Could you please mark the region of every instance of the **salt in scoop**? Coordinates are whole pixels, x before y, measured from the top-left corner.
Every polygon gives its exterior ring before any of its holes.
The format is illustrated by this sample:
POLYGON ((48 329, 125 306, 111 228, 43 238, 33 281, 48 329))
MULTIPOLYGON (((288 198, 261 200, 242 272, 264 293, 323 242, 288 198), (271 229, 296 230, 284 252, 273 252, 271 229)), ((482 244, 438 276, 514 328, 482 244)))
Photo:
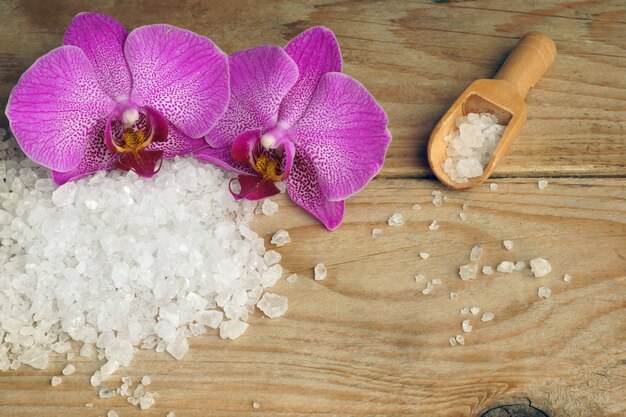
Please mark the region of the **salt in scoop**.
POLYGON ((526 119, 526 106, 524 100, 530 88, 534 86, 551 65, 556 54, 556 47, 552 39, 540 32, 530 32, 523 36, 493 78, 476 80, 466 88, 438 123, 431 134, 428 145, 428 160, 433 172, 441 182, 449 188, 457 190, 469 189, 483 183, 491 174, 517 136, 526 119), (463 184, 453 181, 443 169, 442 164, 447 159, 445 137, 456 128, 455 121, 458 117, 473 113, 483 113, 485 112, 493 113, 498 118, 498 123, 506 127, 487 164, 484 168, 482 176, 471 178, 463 184))

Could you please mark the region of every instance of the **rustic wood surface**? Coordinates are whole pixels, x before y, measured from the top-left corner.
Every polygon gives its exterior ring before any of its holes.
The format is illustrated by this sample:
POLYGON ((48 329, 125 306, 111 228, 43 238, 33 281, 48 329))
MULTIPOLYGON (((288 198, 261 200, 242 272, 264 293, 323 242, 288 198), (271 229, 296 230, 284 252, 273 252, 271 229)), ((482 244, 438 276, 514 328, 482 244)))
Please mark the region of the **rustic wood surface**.
POLYGON ((284 43, 306 27, 322 24, 334 29, 342 48, 346 71, 364 83, 388 110, 393 140, 382 175, 348 203, 344 226, 329 234, 283 195, 276 199, 282 205, 277 216, 255 218, 253 227, 268 238, 278 227, 290 230, 293 243, 280 249, 286 273, 298 273, 297 283, 280 282, 273 291, 289 297, 289 310, 284 318, 269 320, 256 313, 247 332, 237 341, 223 341, 212 333, 192 339, 190 352, 181 361, 153 352, 139 352, 125 373, 136 378, 149 374, 160 397, 152 409, 141 412, 119 399, 99 400, 87 380, 99 364, 76 359, 77 372, 53 389, 49 379, 64 367, 67 361, 55 356, 44 372, 25 368, 0 374, 0 417, 64 416, 103 416, 112 408, 122 416, 163 416, 172 409, 178 417, 230 416, 386 415, 391 416, 476 416, 497 405, 530 402, 552 417, 626 416, 626 8, 623 1, 479 1, 475 2, 381 1, 132 1, 4 1, 0 2, 0 98, 2 106, 22 71, 41 55, 60 44, 67 23, 78 11, 93 10, 114 15, 129 27, 162 21, 207 34, 228 53, 262 43, 284 43), (470 192, 447 192, 431 179, 425 156, 426 141, 432 127, 466 85, 475 79, 491 77, 520 36, 531 30, 546 31, 555 41, 559 52, 552 67, 528 97, 528 123, 495 174, 498 190, 493 192, 485 185, 470 192), (481 263, 495 266, 501 261, 545 257, 554 269, 546 278, 534 279, 529 270, 466 281, 458 279, 458 267, 468 262, 469 249, 478 242, 486 248, 481 263), (496 315, 494 321, 482 324, 476 315, 464 346, 450 347, 447 338, 462 333, 460 307, 477 306, 496 315), (426 296, 412 276, 419 273, 444 283, 426 296), (320 261, 330 268, 326 281, 312 281, 312 267, 320 261), (386 218, 397 211, 407 218, 404 227, 387 227, 386 218), (430 203, 432 189, 442 190, 449 199, 439 208, 430 203), (536 296, 539 285, 553 289, 549 300, 536 296), (537 176, 550 176, 546 190, 537 189, 537 176), (464 202, 469 204, 466 223, 458 217, 464 202), (514 240, 513 251, 503 249, 502 239, 514 240), (374 226, 383 229, 383 238, 371 238, 374 226), (442 225, 437 231, 427 229, 434 218, 442 225), (429 260, 420 260, 418 252, 429 252, 429 260), (562 280, 565 273, 573 277, 571 284, 562 280), (449 292, 459 293, 456 301, 450 300, 449 292), (410 210, 418 202, 423 210, 410 210))

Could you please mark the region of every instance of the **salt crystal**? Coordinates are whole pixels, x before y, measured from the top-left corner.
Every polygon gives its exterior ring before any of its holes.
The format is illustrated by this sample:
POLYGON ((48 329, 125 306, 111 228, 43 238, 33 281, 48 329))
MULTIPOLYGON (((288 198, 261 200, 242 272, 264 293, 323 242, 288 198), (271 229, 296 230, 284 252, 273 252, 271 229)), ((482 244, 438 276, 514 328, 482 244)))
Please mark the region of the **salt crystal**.
POLYGON ((246 331, 249 326, 247 323, 237 320, 229 320, 221 323, 219 327, 220 331, 220 337, 223 339, 229 339, 233 340, 239 337, 246 331))
POLYGON ((484 265, 482 269, 482 273, 485 275, 493 275, 494 272, 492 267, 488 265, 484 265))
POLYGON ((514 265, 514 270, 517 271, 521 271, 526 267, 526 263, 523 261, 517 261, 514 265))
POLYGON ((433 286, 432 281, 428 281, 427 284, 426 289, 425 287, 422 291, 422 294, 426 295, 431 293, 433 289, 433 286))
POLYGON ((469 319, 465 319, 467 320, 463 320, 462 325, 462 330, 466 333, 467 333, 471 332, 473 328, 471 324, 469 319))
POLYGON ((462 307, 460 310, 460 314, 463 315, 469 314, 470 312, 470 307, 462 307))
POLYGON ((565 274, 563 278, 564 281, 569 283, 570 282, 572 281, 572 277, 570 275, 566 274, 565 274))
POLYGON ((119 367, 119 363, 114 360, 110 360, 105 363, 105 364, 101 366, 100 371, 102 377, 105 378, 114 373, 119 367))
POLYGON ((263 202, 261 206, 261 210, 264 215, 269 216, 273 216, 278 210, 279 209, 279 205, 271 200, 266 198, 263 202))
POLYGON ((546 189, 548 185, 548 181, 543 179, 538 181, 538 188, 541 190, 546 189))
POLYGON ((514 263, 509 261, 503 261, 496 267, 497 271, 505 273, 509 273, 513 272, 514 268, 514 263))
POLYGON ((540 297, 547 298, 545 299, 550 298, 551 294, 551 289, 550 289, 546 287, 540 287, 538 290, 538 296, 540 297))
POLYGON ((85 403, 84 407, 87 408, 93 408, 94 406, 94 404, 89 402, 87 403, 85 403))
POLYGON ((372 231, 371 236, 374 238, 378 238, 382 237, 383 234, 381 229, 375 228, 372 231))
POLYGON ((260 407, 260 403, 256 401, 255 400, 252 404, 253 409, 259 409, 260 407))
POLYGON ((415 274, 414 278, 416 282, 422 281, 425 277, 424 275, 420 274, 416 275, 415 274))
POLYGON ((457 342, 455 338, 454 337, 450 337, 452 338, 449 338, 449 342, 452 347, 455 347, 457 344, 457 342))
POLYGON ((458 294, 453 292, 452 292, 449 294, 450 300, 454 300, 453 301, 458 299, 458 294))
POLYGON ((286 281, 289 283, 295 283, 297 281, 298 277, 296 274, 292 274, 286 278, 286 281))
POLYGON ((499 186, 495 183, 491 183, 489 186, 490 190, 492 191, 496 191, 498 187, 499 186))
POLYGON ((510 240, 504 240, 503 242, 503 246, 508 250, 514 249, 513 248, 513 242, 510 240))
POLYGON ((55 387, 62 383, 62 378, 59 376, 53 376, 51 379, 51 384, 54 388, 55 387))
POLYGON ((421 208, 420 204, 415 204, 410 208, 415 211, 420 210, 421 210, 421 208))
POLYGON ((77 185, 73 182, 69 182, 57 188, 52 194, 52 202, 58 207, 65 207, 73 204, 76 196, 77 190, 77 185))
POLYGON ((455 338, 455 339, 458 343, 460 345, 464 345, 465 343, 464 337, 461 335, 457 335, 455 338))
POLYGON ((62 374, 66 376, 68 376, 74 374, 75 370, 75 368, 72 364, 68 364, 62 371, 62 374))
POLYGON ((314 271, 314 278, 317 282, 318 281, 326 279, 327 275, 327 269, 324 264, 320 263, 319 263, 315 266, 314 271))
POLYGON ((487 322, 493 320, 495 316, 492 312, 486 312, 482 315, 481 320, 483 322, 487 322))
POLYGON ((264 259, 267 265, 272 265, 276 264, 280 262, 282 257, 281 254, 273 250, 268 250, 264 255, 264 259))
POLYGON ((168 343, 165 350, 172 355, 175 359, 180 360, 184 357, 189 348, 189 344, 184 332, 182 329, 179 329, 174 340, 168 343))
POLYGON ((476 264, 466 264, 468 265, 461 266, 459 270, 459 275, 462 280, 472 280, 476 278, 476 276, 478 269, 478 265, 476 264))
POLYGON ((116 391, 112 389, 106 388, 100 388, 98 392, 98 395, 100 399, 106 399, 113 398, 115 395, 116 397, 116 391))
POLYGON ((84 203, 87 208, 91 210, 95 210, 98 206, 98 204, 95 200, 87 199, 89 200, 85 200, 84 203))
POLYGON ((176 414, 173 412, 167 412, 169 413, 165 416, 168 417, 176 417, 176 414))
POLYGON ((105 353, 106 357, 109 361, 115 361, 124 366, 128 366, 132 358, 133 354, 133 347, 129 340, 126 340, 119 337, 116 337, 108 343, 105 349, 105 353))
POLYGON ((109 410, 107 413, 107 417, 119 417, 118 413, 117 412, 113 410, 109 410))
POLYGON ((277 264, 270 267, 261 275, 261 279, 260 283, 264 288, 268 288, 274 286, 279 279, 281 278, 283 270, 281 265, 277 264))
POLYGON ((100 385, 102 381, 102 375, 101 371, 97 370, 91 377, 90 380, 90 384, 94 387, 96 387, 100 385))
POLYGON ((468 215, 466 213, 462 212, 460 214, 459 212, 459 217, 462 221, 466 222, 468 219, 468 215))
POLYGON ((436 220, 432 220, 434 221, 429 225, 429 229, 432 231, 434 231, 438 229, 439 227, 439 225, 437 221, 436 220))
POLYGON ((388 225, 394 227, 398 227, 404 225, 405 223, 404 217, 399 213, 395 213, 389 217, 388 221, 388 225))
MULTIPOLYGON (((18 364, 21 363, 28 365, 35 369, 43 369, 47 367, 48 362, 48 358, 47 353, 37 346, 34 346, 27 349, 19 355, 19 362, 13 362, 18 364)), ((0 344, 0 350, 2 347, 0 344)))
POLYGON ((67 361, 75 359, 75 353, 71 352, 68 352, 66 356, 67 361))
POLYGON ((542 258, 536 258, 530 261, 531 269, 535 277, 539 278, 544 276, 551 272, 551 266, 548 261, 542 258))
POLYGON ((274 244, 279 247, 281 247, 291 242, 290 236, 288 232, 284 230, 281 229, 276 232, 273 236, 270 243, 274 244))
POLYGON ((139 401, 139 405, 141 410, 146 410, 153 406, 155 403, 154 394, 150 393, 147 393, 141 397, 139 401))
POLYGON ((283 316, 286 311, 288 307, 288 302, 287 298, 276 294, 269 293, 265 293, 261 299, 257 304, 257 306, 267 317, 272 318, 283 316))
POLYGON ((420 255, 419 253, 420 258, 424 260, 428 259, 430 255, 428 253, 424 252, 420 252, 420 255))
POLYGON ((431 280, 433 286, 434 285, 440 285, 442 284, 442 280, 438 278, 435 278, 431 280))
POLYGON ((470 310, 471 314, 474 315, 478 314, 480 312, 480 308, 475 306, 473 307, 471 307, 470 310))
POLYGON ((470 252, 470 256, 469 258, 471 262, 476 262, 481 258, 483 251, 482 245, 478 244, 474 246, 473 246, 470 252))

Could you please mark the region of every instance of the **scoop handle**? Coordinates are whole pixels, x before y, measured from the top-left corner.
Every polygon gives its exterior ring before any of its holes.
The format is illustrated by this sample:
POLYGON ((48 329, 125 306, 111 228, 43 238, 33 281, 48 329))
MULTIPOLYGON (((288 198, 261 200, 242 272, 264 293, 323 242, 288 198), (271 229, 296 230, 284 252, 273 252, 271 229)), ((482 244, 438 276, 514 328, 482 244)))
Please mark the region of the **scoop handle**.
POLYGON ((556 54, 556 47, 554 41, 546 35, 540 32, 530 32, 523 36, 500 68, 494 78, 508 81, 512 84, 523 98, 525 98, 530 88, 534 87, 537 82, 544 74, 551 65, 556 54))

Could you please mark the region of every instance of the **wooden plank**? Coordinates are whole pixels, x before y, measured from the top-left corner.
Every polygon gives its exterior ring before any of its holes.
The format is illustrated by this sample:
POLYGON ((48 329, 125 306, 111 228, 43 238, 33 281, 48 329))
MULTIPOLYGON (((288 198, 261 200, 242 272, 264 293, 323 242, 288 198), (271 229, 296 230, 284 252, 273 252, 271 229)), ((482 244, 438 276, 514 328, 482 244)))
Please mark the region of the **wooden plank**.
POLYGON ((65 366, 66 361, 56 357, 46 371, 21 370, 0 375, 0 416, 101 416, 113 408, 122 416, 163 416, 169 409, 184 417, 264 415, 268 416, 321 416, 342 415, 475 416, 490 406, 528 400, 554 417, 623 416, 626 411, 624 384, 626 368, 626 179, 553 179, 545 190, 538 190, 535 180, 513 179, 498 181, 498 190, 492 193, 486 185, 470 192, 447 192, 428 180, 375 180, 365 191, 348 202, 346 222, 337 232, 327 232, 283 195, 276 198, 282 207, 274 217, 256 217, 253 227, 268 239, 277 228, 289 229, 293 242, 280 249, 286 273, 299 273, 297 283, 280 282, 272 291, 288 296, 290 305, 286 317, 270 320, 255 313, 245 336, 230 343, 210 334, 192 339, 191 349, 180 363, 163 354, 140 352, 126 373, 136 379, 147 373, 154 381, 151 387, 160 394, 154 409, 143 412, 130 408, 122 399, 98 400, 87 381, 97 364, 77 359, 78 372, 53 389, 48 380, 65 366), (458 279, 458 267, 468 262, 469 249, 478 242, 486 248, 481 262, 494 266, 502 260, 527 260, 540 256, 549 260, 554 271, 545 278, 535 279, 528 270, 465 281, 458 279), (461 333, 460 307, 475 306, 495 314, 494 322, 484 323, 472 316, 473 332, 465 334, 466 346, 450 348, 447 338, 461 333), (412 276, 417 273, 444 280, 430 295, 423 295, 412 276), (312 267, 323 261, 330 271, 325 282, 312 280, 312 267), (431 205, 431 190, 440 188, 449 199, 440 208, 431 205), (405 226, 393 228, 386 225, 387 218, 396 211, 406 217, 405 226), (539 285, 553 289, 551 299, 536 296, 539 285), (466 201, 469 220, 464 222, 457 216, 466 201), (373 239, 370 235, 374 226, 383 229, 383 238, 373 239), (513 239, 513 251, 503 249, 502 239, 513 239), (442 225, 436 232, 427 228, 434 218, 442 225), (561 279, 566 272, 574 278, 569 285, 561 279), (419 252, 430 252, 429 260, 418 259, 419 252), (458 292, 458 301, 449 300, 449 292, 458 292), (423 206, 419 212, 409 209, 416 202, 423 206), (83 407, 88 401, 96 405, 92 410, 83 407), (254 400, 260 403, 258 411, 251 408, 254 400))
POLYGON ((531 30, 545 31, 555 39, 559 52, 553 66, 527 98, 529 120, 509 155, 497 169, 495 176, 624 176, 626 172, 626 104, 625 52, 626 39, 626 12, 621 1, 566 1, 510 2, 484 1, 457 3, 389 1, 382 2, 360 1, 269 2, 238 1, 199 2, 192 0, 144 3, 81 0, 69 3, 60 0, 38 1, 8 0, 0 4, 2 42, 0 46, 0 105, 4 106, 9 92, 21 74, 35 59, 61 43, 64 29, 77 11, 92 10, 114 15, 130 28, 145 24, 165 21, 211 36, 225 51, 230 52, 264 43, 282 44, 305 28, 319 24, 331 27, 338 36, 345 59, 345 71, 363 82, 381 102, 389 114, 394 139, 381 175, 387 177, 426 177, 430 175, 425 156, 427 138, 438 119, 468 83, 478 78, 491 77, 519 37, 531 30))

